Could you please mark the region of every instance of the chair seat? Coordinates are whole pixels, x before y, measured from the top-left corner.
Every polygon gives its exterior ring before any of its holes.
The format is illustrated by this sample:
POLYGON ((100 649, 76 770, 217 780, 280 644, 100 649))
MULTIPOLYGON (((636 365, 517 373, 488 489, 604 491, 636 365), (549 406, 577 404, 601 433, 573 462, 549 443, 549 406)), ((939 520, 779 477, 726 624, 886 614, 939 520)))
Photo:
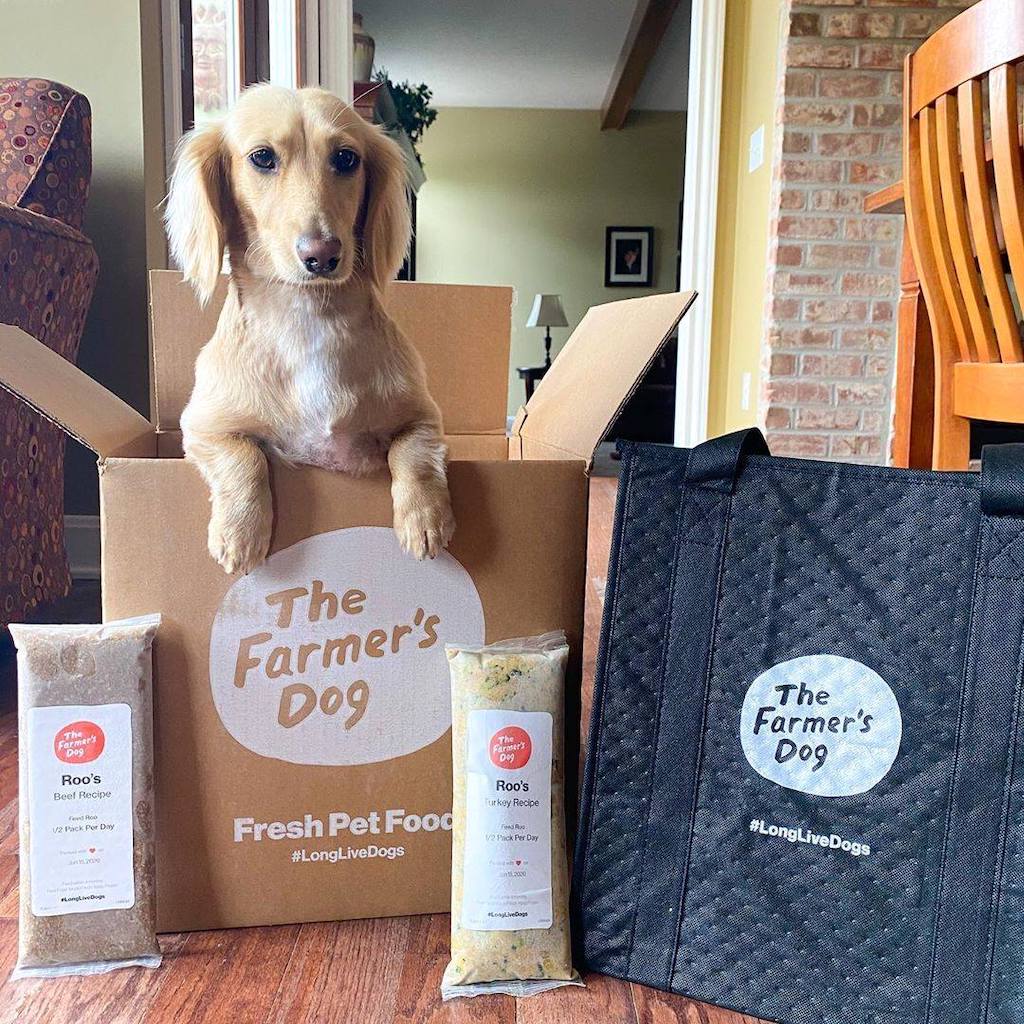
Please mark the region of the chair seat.
POLYGON ((969 363, 961 362, 954 365, 953 394, 953 407, 955 415, 966 418, 1016 424, 1024 423, 1024 363, 969 363))

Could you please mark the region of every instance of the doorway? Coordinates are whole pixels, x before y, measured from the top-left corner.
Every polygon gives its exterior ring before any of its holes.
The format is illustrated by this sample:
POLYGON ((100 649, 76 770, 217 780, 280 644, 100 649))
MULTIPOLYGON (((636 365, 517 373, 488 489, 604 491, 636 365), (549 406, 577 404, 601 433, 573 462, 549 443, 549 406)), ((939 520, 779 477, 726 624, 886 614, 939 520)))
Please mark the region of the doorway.
MULTIPOLYGON (((688 88, 690 3, 624 5, 617 0, 588 3, 586 19, 574 0, 527 0, 514 6, 497 0, 419 2, 415 0, 356 0, 357 65, 361 34, 372 41, 373 62, 356 68, 356 105, 374 103, 373 117, 386 123, 395 115, 413 144, 417 166, 415 279, 432 282, 512 285, 516 291, 507 413, 513 417, 545 367, 547 337, 553 359, 590 305, 678 289, 680 221, 688 88), (644 53, 642 72, 626 101, 622 84, 624 60, 634 71, 639 35, 644 53), (637 22, 636 13, 659 7, 663 21, 652 28, 637 22)), ((675 347, 671 344, 655 363, 608 436, 671 442, 675 408, 675 347)))

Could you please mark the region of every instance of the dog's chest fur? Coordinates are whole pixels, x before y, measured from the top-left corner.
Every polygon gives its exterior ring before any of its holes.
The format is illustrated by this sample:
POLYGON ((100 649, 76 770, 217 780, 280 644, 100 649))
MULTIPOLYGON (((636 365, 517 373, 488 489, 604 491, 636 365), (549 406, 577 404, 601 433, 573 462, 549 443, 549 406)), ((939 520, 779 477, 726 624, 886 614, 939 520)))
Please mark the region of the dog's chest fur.
POLYGON ((400 424, 400 404, 396 406, 392 396, 401 390, 389 340, 365 311, 348 309, 324 311, 304 296, 283 307, 275 303, 273 309, 262 310, 250 322, 263 336, 262 341, 275 352, 275 389, 288 406, 267 442, 281 457, 293 461, 357 475, 373 471, 384 465, 390 441, 400 424))

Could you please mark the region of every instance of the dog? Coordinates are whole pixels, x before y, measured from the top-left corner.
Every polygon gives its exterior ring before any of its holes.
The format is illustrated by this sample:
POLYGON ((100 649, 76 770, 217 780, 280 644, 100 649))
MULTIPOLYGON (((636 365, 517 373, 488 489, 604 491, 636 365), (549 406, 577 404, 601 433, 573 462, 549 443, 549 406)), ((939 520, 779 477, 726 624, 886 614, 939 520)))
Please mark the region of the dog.
POLYGON ((195 128, 181 139, 171 177, 165 217, 171 252, 204 305, 215 290, 227 249, 231 279, 215 333, 197 357, 194 389, 181 418, 185 457, 197 466, 210 490, 209 552, 227 573, 249 572, 267 556, 273 520, 267 452, 284 460, 359 476, 390 467, 394 530, 403 548, 417 558, 434 557, 448 544, 454 529, 440 411, 428 392, 421 358, 384 311, 381 295, 404 261, 411 237, 406 167, 401 149, 380 129, 366 122, 338 97, 319 89, 257 85, 246 90, 224 120, 195 128))

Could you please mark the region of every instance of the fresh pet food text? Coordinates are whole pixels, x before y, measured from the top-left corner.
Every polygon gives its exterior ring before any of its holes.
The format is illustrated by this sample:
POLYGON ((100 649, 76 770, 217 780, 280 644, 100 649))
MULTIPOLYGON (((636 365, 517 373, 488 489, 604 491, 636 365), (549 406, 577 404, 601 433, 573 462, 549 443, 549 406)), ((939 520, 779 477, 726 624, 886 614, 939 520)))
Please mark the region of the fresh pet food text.
POLYGON ((251 817, 235 817, 233 826, 235 842, 333 837, 345 833, 355 836, 391 834, 398 832, 408 833, 446 831, 452 830, 452 815, 450 811, 419 814, 408 813, 403 809, 388 809, 381 811, 373 810, 362 816, 353 816, 344 811, 331 812, 326 819, 307 813, 300 820, 259 822, 251 817))

